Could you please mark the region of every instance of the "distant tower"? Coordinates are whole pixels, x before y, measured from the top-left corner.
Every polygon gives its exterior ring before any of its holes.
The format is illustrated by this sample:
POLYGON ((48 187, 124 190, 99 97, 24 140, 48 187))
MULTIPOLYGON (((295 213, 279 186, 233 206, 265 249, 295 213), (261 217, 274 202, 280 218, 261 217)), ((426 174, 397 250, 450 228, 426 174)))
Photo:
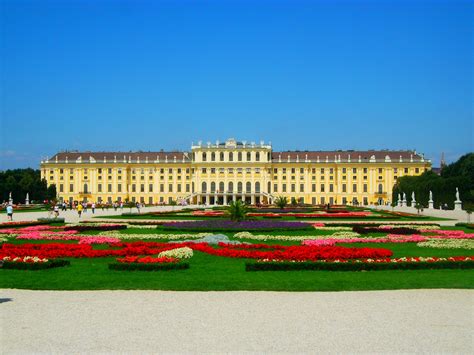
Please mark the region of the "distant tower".
POLYGON ((442 171, 444 167, 446 167, 447 164, 446 164, 444 152, 443 151, 441 155, 440 166, 440 172, 442 171))

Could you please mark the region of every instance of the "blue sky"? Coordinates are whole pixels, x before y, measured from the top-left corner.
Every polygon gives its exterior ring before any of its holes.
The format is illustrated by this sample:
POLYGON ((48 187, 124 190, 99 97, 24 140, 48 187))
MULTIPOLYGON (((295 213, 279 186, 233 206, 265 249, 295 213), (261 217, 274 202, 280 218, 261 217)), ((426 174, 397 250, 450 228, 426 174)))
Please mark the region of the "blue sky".
POLYGON ((442 151, 450 162, 473 149, 473 2, 467 1, 175 1, 48 1, 0 0, 1 61, 0 142, 0 169, 31 166, 38 167, 40 159, 63 149, 90 150, 188 150, 191 142, 223 140, 229 137, 250 141, 272 141, 275 150, 386 149, 417 149, 437 164, 442 151))

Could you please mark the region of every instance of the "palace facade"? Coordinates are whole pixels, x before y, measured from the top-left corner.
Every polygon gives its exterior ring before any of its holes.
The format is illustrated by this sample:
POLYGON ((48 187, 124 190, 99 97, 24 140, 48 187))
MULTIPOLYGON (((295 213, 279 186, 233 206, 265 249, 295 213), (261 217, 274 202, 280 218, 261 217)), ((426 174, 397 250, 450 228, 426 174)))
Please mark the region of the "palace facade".
POLYGON ((41 174, 48 184, 56 184, 58 196, 61 200, 102 202, 129 201, 153 204, 185 201, 191 204, 227 204, 232 200, 239 199, 251 204, 270 203, 278 196, 286 196, 289 201, 295 200, 309 204, 386 204, 391 202, 392 189, 398 178, 407 175, 418 175, 431 168, 431 161, 414 151, 288 151, 274 152, 271 144, 239 142, 232 138, 224 142, 192 144, 190 152, 61 152, 41 162, 41 174))

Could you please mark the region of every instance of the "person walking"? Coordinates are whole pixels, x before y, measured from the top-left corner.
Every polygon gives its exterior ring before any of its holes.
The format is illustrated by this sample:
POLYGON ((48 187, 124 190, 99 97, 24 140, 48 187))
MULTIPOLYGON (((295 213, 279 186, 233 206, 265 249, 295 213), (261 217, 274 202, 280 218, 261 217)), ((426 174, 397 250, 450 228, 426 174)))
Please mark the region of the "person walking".
POLYGON ((59 206, 56 204, 53 209, 55 219, 56 218, 58 218, 59 214, 59 206))
POLYGON ((8 221, 13 221, 13 206, 10 204, 8 204, 6 208, 7 215, 8 219, 8 221))
POLYGON ((92 213, 95 214, 96 203, 95 205, 94 201, 91 206, 92 213))
POLYGON ((136 208, 137 208, 139 215, 140 213, 140 203, 137 202, 136 204, 136 208))
POLYGON ((81 213, 82 215, 83 208, 82 204, 78 204, 77 209, 78 215, 80 219, 81 217, 81 213))

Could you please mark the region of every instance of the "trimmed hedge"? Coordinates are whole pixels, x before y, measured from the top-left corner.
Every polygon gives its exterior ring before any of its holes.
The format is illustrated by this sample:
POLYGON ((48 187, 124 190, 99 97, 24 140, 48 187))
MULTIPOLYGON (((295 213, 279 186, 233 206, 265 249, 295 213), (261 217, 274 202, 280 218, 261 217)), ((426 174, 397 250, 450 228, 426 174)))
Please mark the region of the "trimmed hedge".
POLYGON ((321 271, 366 271, 389 270, 409 270, 432 269, 474 269, 474 261, 464 261, 460 262, 446 261, 442 261, 440 262, 420 262, 412 263, 408 262, 404 263, 351 263, 353 262, 343 263, 313 262, 247 262, 244 270, 249 271, 321 271))
POLYGON ((378 227, 370 226, 372 227, 367 227, 356 225, 351 229, 355 232, 360 234, 379 233, 387 233, 401 235, 408 235, 420 233, 415 229, 404 227, 399 227, 388 229, 383 229, 378 227))
POLYGON ((50 223, 65 223, 65 218, 59 217, 57 218, 38 218, 37 220, 40 222, 45 222, 49 224, 50 223))
POLYGON ((143 263, 109 263, 109 270, 124 271, 159 271, 180 270, 189 269, 189 263, 183 262, 177 263, 154 263, 156 264, 150 263, 151 264, 143 263))
POLYGON ((71 261, 60 259, 56 260, 51 260, 47 262, 41 263, 34 263, 16 262, 4 261, 3 264, 2 269, 6 269, 29 270, 41 270, 60 267, 69 266, 71 261))

